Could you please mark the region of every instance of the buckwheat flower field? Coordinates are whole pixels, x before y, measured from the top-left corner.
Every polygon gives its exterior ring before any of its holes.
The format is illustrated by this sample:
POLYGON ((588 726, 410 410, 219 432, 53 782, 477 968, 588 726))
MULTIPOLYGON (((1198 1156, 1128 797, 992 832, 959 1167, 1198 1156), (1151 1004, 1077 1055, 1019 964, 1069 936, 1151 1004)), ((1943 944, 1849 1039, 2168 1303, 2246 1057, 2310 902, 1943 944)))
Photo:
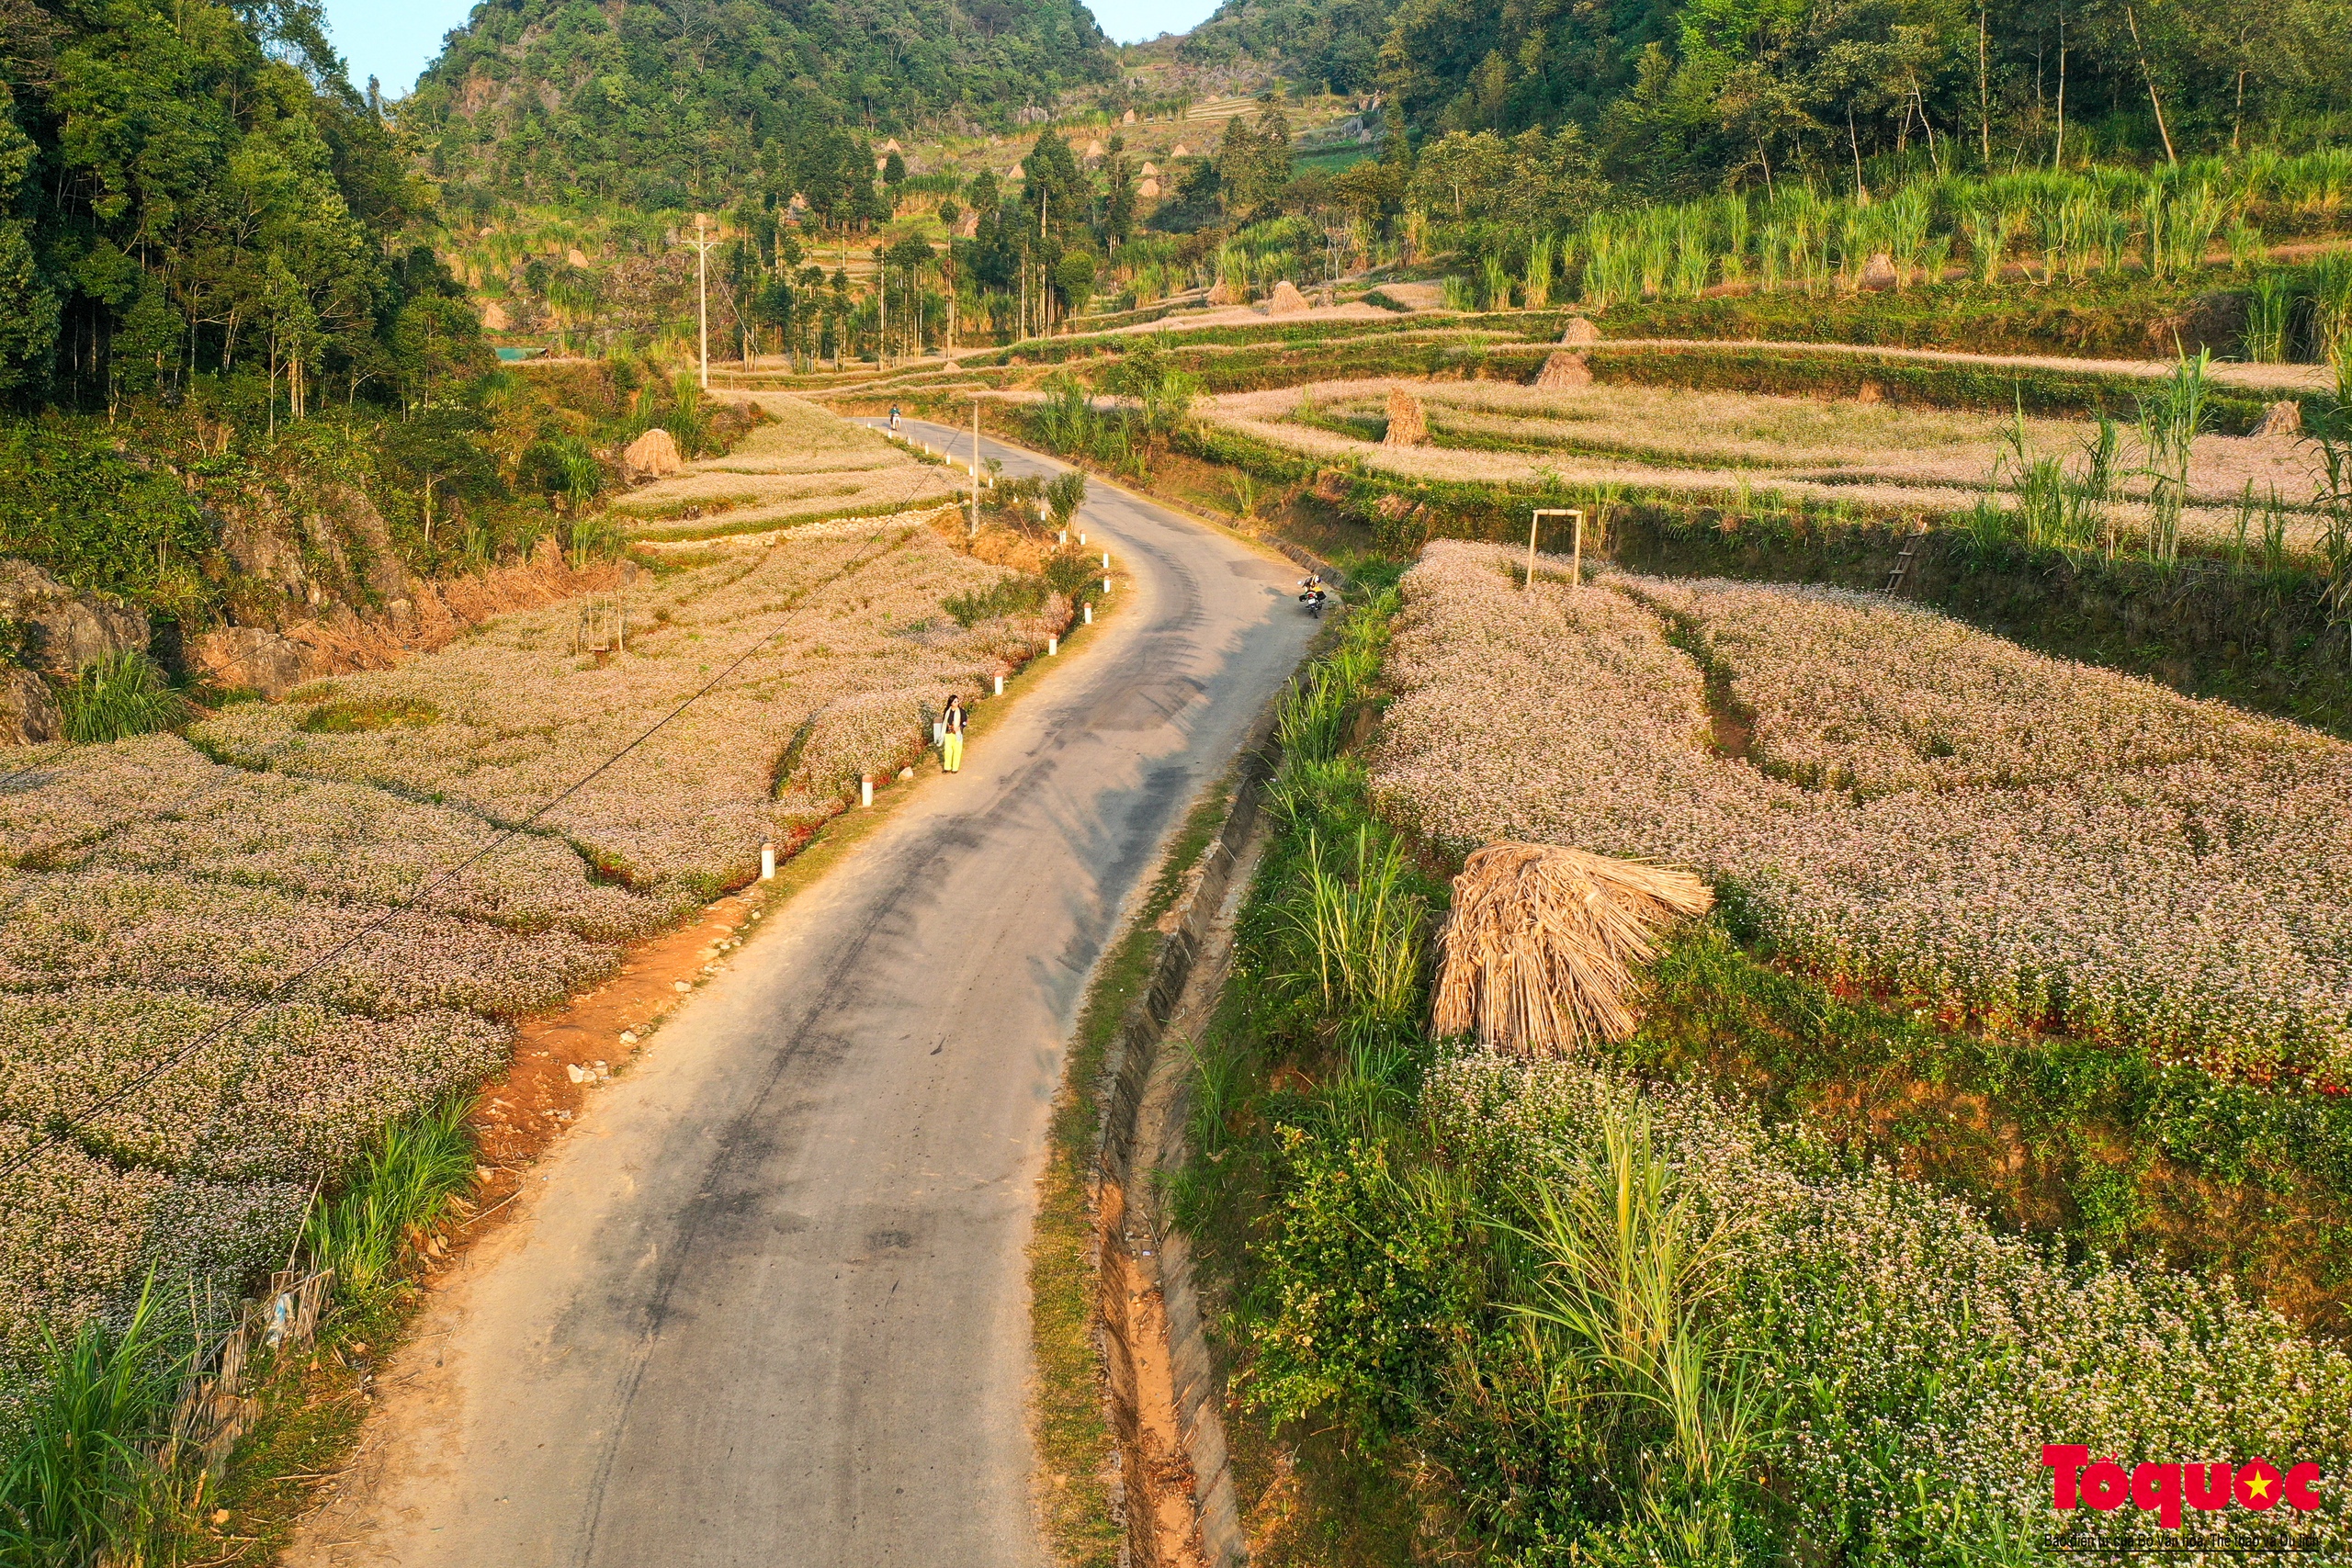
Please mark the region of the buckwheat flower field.
POLYGON ((1782 955, 1831 979, 1882 989, 1991 1031, 2053 1030, 2252 1077, 2345 1083, 2352 1065, 2352 749, 2301 728, 2181 698, 2151 683, 2036 656, 1926 611, 1834 592, 1605 578, 1577 592, 1544 578, 1527 593, 1510 579, 1509 551, 1439 542, 1411 572, 1387 670, 1396 694, 1375 761, 1374 790, 1397 818, 1456 849, 1518 836, 1693 867, 1736 894, 1782 955), (1724 712, 1709 712, 1709 674, 1729 697, 1724 712))
MULTIPOLYGON (((958 629, 939 608, 944 597, 988 589, 1007 573, 955 552, 931 528, 898 524, 860 534, 794 536, 770 549, 713 549, 713 560, 626 593, 627 649, 605 655, 573 654, 579 614, 571 605, 504 618, 466 641, 383 672, 346 677, 278 705, 236 707, 194 734, 230 760, 289 773, 345 779, 455 804, 492 822, 517 823, 574 783, 585 760, 613 755, 724 672, 724 681, 635 749, 628 766, 591 781, 539 820, 579 844, 601 866, 639 888, 710 887, 742 877, 778 827, 772 801, 778 763, 804 725, 832 704, 885 689, 922 688, 934 705, 959 686, 967 696, 1044 645, 1053 604, 1037 615, 958 629), (310 733, 313 715, 329 704, 433 716, 347 733, 310 733)), ((910 712, 903 736, 920 738, 922 723, 910 712)))
POLYGON ((854 799, 861 773, 889 773, 922 752, 932 713, 952 690, 972 697, 1040 649, 1069 609, 1051 594, 1033 613, 961 625, 942 601, 986 592, 1008 573, 956 551, 922 517, 716 544, 605 600, 601 622, 574 602, 505 616, 394 669, 321 682, 281 703, 233 705, 189 731, 40 753, 0 773, 0 1162, 35 1151, 0 1187, 0 1358, 24 1362, 47 1329, 121 1303, 152 1270, 232 1300, 258 1269, 283 1260, 314 1185, 334 1177, 389 1123, 473 1089, 507 1059, 513 1022, 612 974, 624 942, 667 926, 718 889, 754 875, 763 841, 786 844, 854 799), (587 652, 582 625, 608 626, 616 605, 627 647, 587 652), (39 1143, 31 1132, 71 1122, 69 1137, 39 1143))
MULTIPOLYGON (((1962 517, 1977 504, 1996 468, 2006 422, 1989 414, 1908 410, 1788 396, 1690 391, 1615 383, 1547 391, 1507 383, 1350 379, 1204 397, 1195 410, 1207 423, 1322 461, 1357 466, 1395 479, 1524 487, 1620 485, 1707 504, 1772 509, 1798 502, 1914 516, 1962 517), (1380 437, 1389 388, 1400 385, 1423 402, 1430 444, 1389 447, 1380 437)), ((2243 491, 2286 497, 2285 538, 2294 550, 2311 552, 2322 538, 2324 520, 2307 504, 2316 474, 2312 451, 2293 442, 2209 435, 2196 440, 2182 533, 2216 542, 2233 538, 2243 491)), ((2075 457, 2093 430, 2085 421, 2029 421, 2028 443, 2037 454, 2075 457)), ((2149 528, 2148 480, 2127 471, 2110 518, 2127 538, 2149 528)), ((1995 491, 2014 497, 2018 481, 2014 463, 2003 466, 1995 491)), ((2137 443, 2127 444, 2127 470, 2140 463, 2137 443)))
POLYGON ((1968 1206, 1881 1169, 1852 1173, 1691 1087, 1645 1089, 1588 1060, 1523 1063, 1476 1051, 1439 1061, 1420 1104, 1449 1161, 1520 1179, 1596 1157, 1606 1117, 1641 1107, 1660 1151, 1708 1214, 1738 1227, 1736 1287, 1721 1296, 1731 1343, 1755 1355, 1753 1371, 1783 1416, 1763 1461, 1795 1524, 1794 1560, 1852 1536, 1854 1521, 1907 1519, 1926 1533, 1984 1543, 1987 1562, 2037 1562, 2061 1547, 2086 1562, 2129 1562, 2120 1548, 2220 1549, 2239 1562, 2246 1551, 2291 1545, 2321 1562, 2352 1554, 2352 1491, 2334 1481, 2352 1468, 2352 1356, 2241 1300, 2227 1282, 2125 1268, 2074 1267, 2031 1242, 1995 1235, 1968 1206), (2186 1509, 2177 1530, 2141 1507, 2054 1509, 2043 1443, 2075 1443, 2133 1465, 2267 1459, 2280 1471, 2308 1461, 2327 1476, 2316 1510, 2186 1509))

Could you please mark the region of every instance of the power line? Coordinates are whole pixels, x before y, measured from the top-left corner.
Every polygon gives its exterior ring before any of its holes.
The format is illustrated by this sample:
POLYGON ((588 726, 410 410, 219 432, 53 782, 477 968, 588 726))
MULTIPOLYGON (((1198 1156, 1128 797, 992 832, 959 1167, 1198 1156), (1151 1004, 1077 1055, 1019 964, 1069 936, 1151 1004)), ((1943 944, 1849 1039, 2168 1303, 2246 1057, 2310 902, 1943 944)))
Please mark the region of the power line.
POLYGON ((38 1130, 32 1142, 0 1168, 0 1180, 12 1176, 47 1147, 64 1142, 66 1135, 118 1104, 261 1012, 281 1004, 295 987, 385 925, 423 904, 435 891, 502 849, 546 815, 618 763, 721 684, 785 630, 808 601, 874 558, 865 554, 807 591, 772 628, 657 721, 522 819, 498 831, 489 843, 422 886, 405 901, 368 920, 346 939, 287 976, 270 994, 246 1004, 215 1027, 74 1113, 38 1130))

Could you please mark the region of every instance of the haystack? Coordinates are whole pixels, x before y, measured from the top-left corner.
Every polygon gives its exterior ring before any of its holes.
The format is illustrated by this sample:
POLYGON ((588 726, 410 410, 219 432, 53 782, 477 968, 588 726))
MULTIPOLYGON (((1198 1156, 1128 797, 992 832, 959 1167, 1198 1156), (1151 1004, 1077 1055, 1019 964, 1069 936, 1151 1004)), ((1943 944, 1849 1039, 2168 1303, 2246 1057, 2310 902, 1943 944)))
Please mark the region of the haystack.
POLYGON ((1899 276, 1891 254, 1878 251, 1869 257, 1860 278, 1860 288, 1866 290, 1882 291, 1895 289, 1899 285, 1899 276))
POLYGON ((1587 317, 1577 315, 1569 318, 1566 323, 1560 342, 1565 345, 1589 345, 1601 342, 1601 336, 1596 325, 1587 317))
POLYGON ((1424 410, 1419 400, 1400 386, 1391 386, 1387 400, 1387 423, 1382 445, 1392 447, 1427 446, 1429 434, 1424 410))
POLYGON ((1283 279, 1276 283, 1271 294, 1267 309, 1269 314, 1277 316, 1305 313, 1310 309, 1309 303, 1291 281, 1283 279))
POLYGON ((648 430, 627 446, 621 455, 624 470, 633 477, 659 478, 679 472, 684 465, 675 439, 663 428, 656 427, 648 430))
POLYGON ((2294 400, 2278 400, 2267 405, 2261 420, 2251 434, 2253 438, 2281 437, 2300 437, 2302 432, 2301 404, 2294 400))
POLYGON ((1559 350, 1549 355, 1534 383, 1536 389, 1550 390, 1577 388, 1591 385, 1593 378, 1587 357, 1583 354, 1559 350))
POLYGON ((1713 906, 1713 893, 1697 876, 1556 846, 1502 841, 1472 853, 1455 882, 1452 911, 1441 939, 1442 965, 1434 1008, 1434 1028, 1442 1036, 1474 1032, 1487 1044, 1525 1056, 1559 1057, 1582 1045, 1627 1038, 1638 1022, 1627 1001, 1634 966, 1654 955, 1653 934, 1679 918, 1702 913, 1713 906))
POLYGON ((1247 302, 1247 291, 1226 277, 1220 276, 1207 296, 1207 304, 1214 306, 1230 306, 1247 302))

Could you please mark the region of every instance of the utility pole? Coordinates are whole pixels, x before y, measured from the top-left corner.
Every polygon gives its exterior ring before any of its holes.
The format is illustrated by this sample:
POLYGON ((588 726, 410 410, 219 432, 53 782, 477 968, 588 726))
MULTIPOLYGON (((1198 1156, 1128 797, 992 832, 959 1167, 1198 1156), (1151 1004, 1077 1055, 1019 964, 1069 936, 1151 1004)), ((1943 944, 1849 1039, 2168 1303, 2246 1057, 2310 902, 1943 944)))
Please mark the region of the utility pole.
POLYGON ((697 275, 700 385, 704 392, 708 390, 708 353, 707 263, 708 252, 720 242, 715 232, 707 234, 707 216, 701 212, 694 214, 695 229, 695 238, 689 242, 697 252, 697 275))
POLYGON ((980 450, 980 407, 978 396, 973 398, 973 433, 971 471, 971 533, 975 538, 978 530, 981 462, 980 450))

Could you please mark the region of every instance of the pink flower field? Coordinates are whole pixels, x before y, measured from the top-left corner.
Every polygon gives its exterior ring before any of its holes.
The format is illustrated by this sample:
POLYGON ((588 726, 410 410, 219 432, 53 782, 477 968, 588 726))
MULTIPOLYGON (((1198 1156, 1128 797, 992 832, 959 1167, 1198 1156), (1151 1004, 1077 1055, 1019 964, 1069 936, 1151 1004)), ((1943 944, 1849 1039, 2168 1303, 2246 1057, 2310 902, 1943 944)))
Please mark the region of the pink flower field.
POLYGON ((721 541, 623 591, 626 650, 580 653, 577 603, 509 615, 394 669, 320 682, 282 703, 232 705, 190 730, 67 750, 18 766, 0 789, 0 1161, 35 1144, 31 1129, 74 1124, 0 1185, 0 1355, 28 1355, 46 1327, 119 1303, 153 1269, 232 1298, 255 1270, 283 1258, 314 1183, 344 1168, 387 1123, 471 1089, 505 1062, 514 1021, 613 973, 625 942, 667 926, 718 891, 755 875, 763 842, 791 844, 855 797, 857 778, 918 756, 936 705, 1023 663, 1069 616, 1050 595, 1035 615, 958 626, 941 602, 989 588, 1008 573, 956 551, 919 516, 721 541))
POLYGON ((1525 593, 1509 573, 1513 556, 1492 547, 1439 542, 1409 574, 1388 669, 1396 693, 1374 768, 1374 792, 1398 819, 1456 849, 1515 836, 1692 867, 1740 895, 1781 954, 1826 977, 1886 992, 1994 1032, 2053 1030, 2255 1077, 2342 1086, 2352 1074, 2352 748, 2293 725, 2180 696, 2151 682, 2045 658, 1918 608, 1847 592, 1605 577, 1577 592, 1543 577, 1525 593))

